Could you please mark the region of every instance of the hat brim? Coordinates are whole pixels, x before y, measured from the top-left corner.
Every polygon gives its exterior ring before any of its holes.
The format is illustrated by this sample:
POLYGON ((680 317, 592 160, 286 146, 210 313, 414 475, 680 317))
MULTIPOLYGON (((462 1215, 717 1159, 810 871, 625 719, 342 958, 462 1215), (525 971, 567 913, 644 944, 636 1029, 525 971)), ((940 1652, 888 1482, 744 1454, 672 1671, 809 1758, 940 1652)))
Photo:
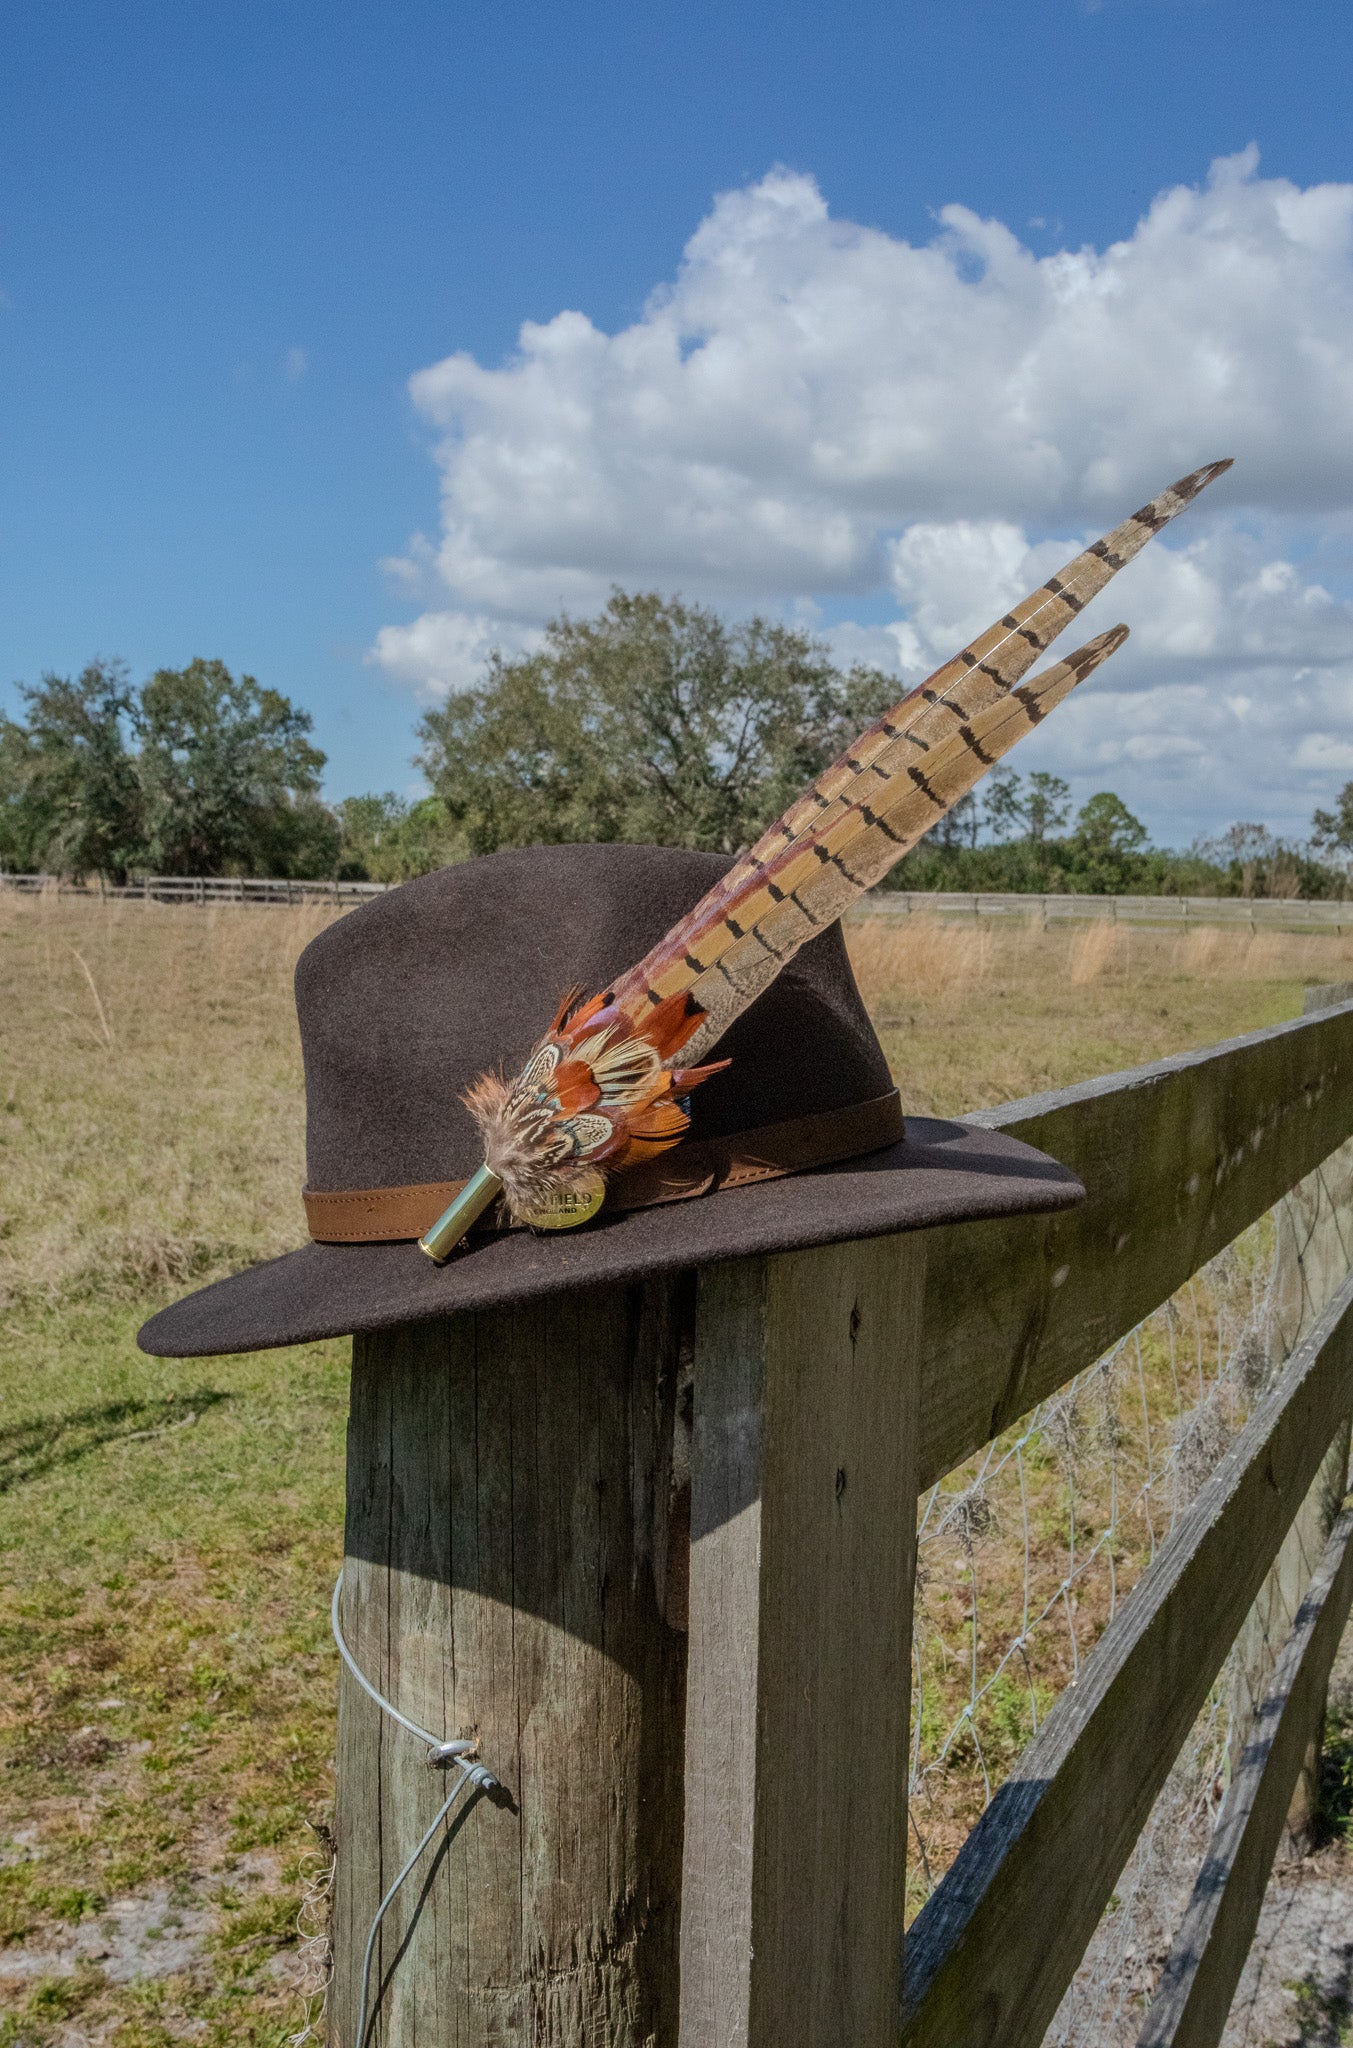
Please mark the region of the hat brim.
POLYGON ((140 1348, 156 1357, 190 1357, 244 1352, 381 1329, 582 1287, 616 1283, 739 1257, 772 1253, 946 1223, 1067 1209, 1085 1198, 1075 1174, 1016 1138, 959 1122, 908 1115, 903 1143, 820 1170, 660 1207, 601 1217, 581 1231, 544 1237, 518 1231, 481 1243, 438 1268, 411 1242, 360 1245, 310 1244, 201 1289, 150 1318, 138 1334, 140 1348))

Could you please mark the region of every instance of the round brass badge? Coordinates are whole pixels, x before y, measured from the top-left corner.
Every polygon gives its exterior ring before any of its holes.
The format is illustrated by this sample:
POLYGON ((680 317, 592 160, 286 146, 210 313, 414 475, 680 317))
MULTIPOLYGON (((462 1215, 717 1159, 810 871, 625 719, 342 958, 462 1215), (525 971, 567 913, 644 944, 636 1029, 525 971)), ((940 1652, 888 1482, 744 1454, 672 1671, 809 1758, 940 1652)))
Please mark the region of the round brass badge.
POLYGON ((605 1180, 599 1171, 590 1171, 585 1178, 574 1184, 557 1190, 532 1210, 518 1209, 519 1219, 536 1230, 566 1230, 582 1225, 598 1212, 605 1198, 605 1180))

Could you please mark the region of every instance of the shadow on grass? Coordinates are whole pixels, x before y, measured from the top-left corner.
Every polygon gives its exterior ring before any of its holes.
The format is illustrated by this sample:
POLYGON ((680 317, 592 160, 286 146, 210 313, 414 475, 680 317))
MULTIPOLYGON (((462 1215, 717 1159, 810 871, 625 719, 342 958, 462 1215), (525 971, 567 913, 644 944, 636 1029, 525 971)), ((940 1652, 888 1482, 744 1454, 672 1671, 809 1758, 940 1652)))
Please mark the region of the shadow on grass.
POLYGON ((1344 2048, 1353 2038, 1353 2006, 1350 2002, 1348 1972, 1346 1965, 1336 1986, 1321 1986, 1309 1977, 1288 1981, 1284 1987, 1292 1997, 1300 2033, 1301 2048, 1344 2048))
POLYGON ((0 1496, 57 1468, 66 1467, 109 1444, 153 1437, 195 1423, 203 1412, 233 1397, 210 1387, 152 1399, 125 1399, 0 1428, 0 1496))

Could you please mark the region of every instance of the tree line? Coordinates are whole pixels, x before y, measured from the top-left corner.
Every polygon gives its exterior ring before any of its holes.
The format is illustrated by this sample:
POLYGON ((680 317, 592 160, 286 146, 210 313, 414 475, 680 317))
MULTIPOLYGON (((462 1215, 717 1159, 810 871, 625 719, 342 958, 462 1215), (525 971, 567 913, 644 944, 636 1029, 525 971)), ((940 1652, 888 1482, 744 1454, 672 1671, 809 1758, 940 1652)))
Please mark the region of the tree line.
POLYGON ((46 673, 37 685, 20 688, 25 716, 0 722, 0 866, 80 876, 100 875, 120 884, 133 870, 185 873, 321 873, 334 856, 334 817, 319 795, 325 756, 310 742, 311 719, 280 693, 245 675, 237 680, 220 661, 195 660, 182 670, 159 669, 140 689, 133 689, 121 663, 95 660, 73 679, 46 673))
MULTIPOLYGON (((800 629, 758 617, 730 624, 710 609, 653 594, 616 592, 594 619, 552 621, 537 652, 512 660, 492 654, 478 683, 425 714, 416 732, 427 795, 411 801, 388 791, 326 804, 310 715, 281 693, 210 659, 158 671, 137 689, 120 663, 94 660, 74 679, 49 674, 21 691, 23 716, 0 719, 0 869, 124 880, 139 873, 397 880, 500 847, 579 840, 665 843, 730 853, 743 846, 898 693, 896 679, 870 666, 837 667, 825 645, 800 629)), ((1298 843, 1245 823, 1183 852, 1158 848, 1118 795, 1100 791, 1074 811, 1068 785, 1055 775, 997 768, 894 869, 893 884, 913 889, 1313 896, 1345 895, 1353 846, 1353 782, 1298 843)))
POLYGON ((0 870, 103 878, 118 885, 141 873, 399 880, 459 857, 463 848, 436 796, 412 805, 392 795, 353 798, 331 806, 320 795, 326 756, 311 740, 312 718, 283 694, 214 660, 196 659, 180 670, 162 669, 134 689, 123 664, 95 659, 74 679, 47 673, 35 686, 21 686, 22 718, 0 718, 0 870))

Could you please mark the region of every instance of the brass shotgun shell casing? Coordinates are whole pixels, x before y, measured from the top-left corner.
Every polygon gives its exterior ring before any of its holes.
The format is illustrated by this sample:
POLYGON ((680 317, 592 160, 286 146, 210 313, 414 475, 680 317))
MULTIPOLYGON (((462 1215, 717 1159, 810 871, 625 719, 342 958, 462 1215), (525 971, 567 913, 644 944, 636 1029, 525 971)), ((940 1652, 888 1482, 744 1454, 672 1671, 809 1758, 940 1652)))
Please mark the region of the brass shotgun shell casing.
POLYGON ((444 1263, 475 1221, 502 1191, 503 1181, 485 1164, 477 1170, 456 1198, 418 1241, 419 1248, 438 1264, 444 1263))

